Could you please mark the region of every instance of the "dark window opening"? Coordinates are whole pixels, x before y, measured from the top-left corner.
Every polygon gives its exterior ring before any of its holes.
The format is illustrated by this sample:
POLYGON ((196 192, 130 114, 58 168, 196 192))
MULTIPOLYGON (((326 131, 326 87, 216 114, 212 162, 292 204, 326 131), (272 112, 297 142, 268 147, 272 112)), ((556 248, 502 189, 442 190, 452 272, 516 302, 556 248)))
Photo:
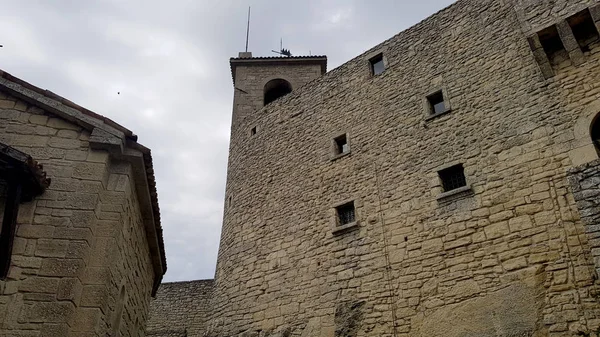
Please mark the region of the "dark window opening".
POLYGON ((444 101, 444 98, 443 93, 441 90, 427 97, 428 102, 430 107, 430 113, 433 114, 441 113, 445 111, 446 111, 446 105, 444 101))
POLYGON ((593 121, 590 129, 591 137, 597 153, 600 157, 600 114, 597 114, 593 121))
POLYGON ((257 128, 255 127, 253 127, 250 132, 251 136, 252 136, 256 135, 257 131, 257 128))
POLYGON ((582 51, 589 51, 589 45, 594 42, 599 40, 600 36, 599 35, 595 24, 588 9, 586 9, 568 18, 567 21, 582 51))
POLYGON ((335 147, 335 155, 344 154, 348 152, 349 152, 349 145, 347 139, 347 135, 345 134, 334 139, 335 147))
POLYGON ((228 207, 230 207, 232 202, 232 198, 230 195, 228 198, 228 207))
POLYGON ((564 59, 568 57, 566 50, 564 46, 557 30, 556 26, 554 25, 538 32, 539 39, 548 58, 551 63, 558 63, 564 59))
POLYGON ((371 71, 372 75, 378 75, 382 73, 385 69, 385 66, 383 58, 383 54, 379 54, 371 59, 370 60, 371 71))
POLYGON ((439 171, 439 176, 442 182, 443 187, 445 192, 447 192, 462 187, 466 186, 466 179, 464 173, 464 169, 462 165, 463 164, 459 164, 439 171))
POLYGON ((336 207, 337 216, 339 225, 342 226, 355 222, 355 210, 354 203, 353 201, 336 207))
POLYGON ((275 79, 270 81, 265 85, 264 92, 264 106, 276 100, 281 97, 286 95, 292 92, 292 88, 291 84, 287 81, 282 79, 275 79))

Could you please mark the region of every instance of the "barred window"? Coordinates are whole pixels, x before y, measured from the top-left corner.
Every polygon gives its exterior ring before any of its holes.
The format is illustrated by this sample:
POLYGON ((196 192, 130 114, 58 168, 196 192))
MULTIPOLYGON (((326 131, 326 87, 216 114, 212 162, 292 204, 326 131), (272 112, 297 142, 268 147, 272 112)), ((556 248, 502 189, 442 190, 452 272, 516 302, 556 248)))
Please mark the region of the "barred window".
POLYGON ((464 173, 464 169, 462 165, 463 164, 459 164, 442 170, 438 172, 440 178, 445 192, 446 192, 462 187, 466 186, 466 179, 464 173))
POLYGON ((337 214, 338 220, 338 224, 341 226, 346 225, 352 223, 356 221, 355 216, 355 210, 354 203, 353 201, 336 207, 337 214))

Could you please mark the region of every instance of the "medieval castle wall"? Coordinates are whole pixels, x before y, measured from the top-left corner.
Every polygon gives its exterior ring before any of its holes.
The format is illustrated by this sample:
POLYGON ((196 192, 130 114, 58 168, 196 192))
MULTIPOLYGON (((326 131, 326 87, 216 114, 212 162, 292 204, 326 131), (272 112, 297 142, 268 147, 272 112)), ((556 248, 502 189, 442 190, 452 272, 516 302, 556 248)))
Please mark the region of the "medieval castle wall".
POLYGON ((143 336, 154 277, 142 216, 136 194, 131 165, 112 159, 107 152, 89 148, 90 132, 77 125, 0 91, 0 141, 32 156, 41 163, 52 181, 50 187, 40 196, 20 205, 10 271, 7 279, 0 282, 0 337, 68 337, 113 336, 143 336))
POLYGON ((157 296, 153 301, 147 328, 147 336, 167 337, 171 335, 176 336, 190 336, 201 335, 206 330, 205 323, 205 319, 210 315, 211 309, 209 304, 212 294, 214 283, 213 279, 197 281, 166 283, 161 286, 160 291, 157 296))
MULTIPOLYGON (((239 100, 261 101, 263 87, 237 78, 234 108, 223 230, 213 294, 205 334, 212 336, 252 335, 341 336, 546 336, 591 335, 600 329, 596 257, 595 216, 589 211, 600 184, 594 169, 580 166, 598 158, 588 131, 600 109, 600 45, 597 41, 582 49, 573 48, 572 36, 564 32, 564 19, 589 7, 597 26, 600 21, 598 1, 463 0, 259 110, 237 114, 239 100), (539 31, 554 24, 560 25, 565 52, 551 60, 540 59, 539 31), (445 193, 438 172, 457 164, 463 165, 467 183, 458 193, 445 193), (351 200, 356 208, 356 224, 340 232, 335 207, 351 200), (442 91, 447 110, 432 116, 426 96, 442 91), (346 134, 350 152, 339 156, 333 151, 335 137, 346 134), (381 53, 386 71, 373 76, 368 61, 381 53)), ((264 66, 261 77, 276 78, 279 70, 264 66)))

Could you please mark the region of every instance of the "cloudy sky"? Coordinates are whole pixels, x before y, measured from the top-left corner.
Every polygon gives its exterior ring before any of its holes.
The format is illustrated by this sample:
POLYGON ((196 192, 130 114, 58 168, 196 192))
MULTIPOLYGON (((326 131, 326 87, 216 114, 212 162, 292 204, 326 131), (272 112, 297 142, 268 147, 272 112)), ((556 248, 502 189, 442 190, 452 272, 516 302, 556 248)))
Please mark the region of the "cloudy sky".
POLYGON ((65 97, 100 114, 107 116, 138 134, 139 142, 151 148, 153 152, 167 253, 168 270, 165 280, 170 281, 213 278, 220 232, 226 174, 227 154, 233 92, 228 60, 244 49, 247 9, 252 7, 249 50, 256 56, 269 56, 272 49, 278 49, 280 38, 295 55, 328 55, 330 70, 455 1, 447 0, 204 0, 0 0, 0 69, 65 97))

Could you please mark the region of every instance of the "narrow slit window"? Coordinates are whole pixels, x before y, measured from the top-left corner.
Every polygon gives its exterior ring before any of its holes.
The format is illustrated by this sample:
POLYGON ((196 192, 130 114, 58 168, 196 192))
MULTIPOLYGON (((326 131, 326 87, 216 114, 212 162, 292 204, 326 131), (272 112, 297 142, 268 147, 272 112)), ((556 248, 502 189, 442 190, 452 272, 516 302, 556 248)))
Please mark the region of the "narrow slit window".
POLYGON ((341 226, 347 225, 356 222, 354 202, 353 201, 336 207, 337 216, 338 224, 341 226))
POLYGON ((427 97, 431 114, 435 114, 442 113, 446 111, 446 106, 443 93, 441 90, 427 97))
POLYGON ((589 51, 589 45, 594 42, 598 41, 600 37, 594 22, 588 9, 586 9, 568 18, 567 21, 582 51, 589 51))
POLYGON ((383 58, 383 54, 379 54, 371 59, 370 60, 371 71, 372 75, 378 75, 382 73, 385 69, 384 59, 383 58))
POLYGON ((253 127, 250 132, 251 137, 252 136, 256 135, 257 131, 257 128, 255 127, 253 127))
POLYGON ((559 35, 557 28, 553 25, 537 33, 543 48, 548 58, 551 63, 555 63, 561 60, 561 54, 566 58, 566 50, 559 35))
POLYGON ((451 191, 462 187, 466 186, 466 179, 464 173, 464 169, 462 163, 442 170, 438 172, 440 178, 445 192, 451 191))
POLYGON ((344 154, 349 152, 349 146, 347 136, 346 134, 339 136, 334 139, 335 150, 335 154, 337 155, 344 154))

